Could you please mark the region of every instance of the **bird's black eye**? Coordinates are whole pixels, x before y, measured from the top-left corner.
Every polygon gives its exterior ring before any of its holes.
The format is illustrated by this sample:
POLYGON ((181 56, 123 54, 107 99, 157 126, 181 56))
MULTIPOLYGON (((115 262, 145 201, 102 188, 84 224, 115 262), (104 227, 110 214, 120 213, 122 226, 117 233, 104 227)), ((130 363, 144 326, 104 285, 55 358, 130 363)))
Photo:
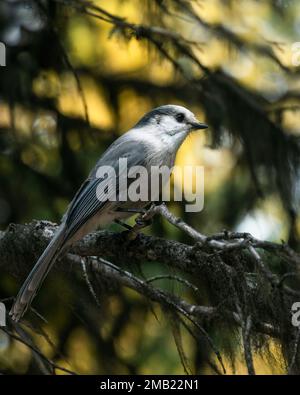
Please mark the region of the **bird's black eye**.
POLYGON ((183 113, 178 113, 180 114, 177 114, 175 118, 176 118, 177 122, 182 123, 184 121, 185 117, 183 113))

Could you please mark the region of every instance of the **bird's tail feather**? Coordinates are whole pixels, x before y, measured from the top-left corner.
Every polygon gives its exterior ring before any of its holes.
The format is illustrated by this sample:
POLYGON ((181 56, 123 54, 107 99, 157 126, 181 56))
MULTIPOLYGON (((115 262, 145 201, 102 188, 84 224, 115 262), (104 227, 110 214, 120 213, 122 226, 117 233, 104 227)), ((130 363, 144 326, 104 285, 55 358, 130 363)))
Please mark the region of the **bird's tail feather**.
POLYGON ((37 292, 56 260, 61 251, 61 249, 64 243, 64 235, 65 237, 64 227, 62 227, 57 233, 47 247, 31 271, 21 288, 11 309, 10 314, 14 321, 18 321, 24 314, 30 305, 37 292))

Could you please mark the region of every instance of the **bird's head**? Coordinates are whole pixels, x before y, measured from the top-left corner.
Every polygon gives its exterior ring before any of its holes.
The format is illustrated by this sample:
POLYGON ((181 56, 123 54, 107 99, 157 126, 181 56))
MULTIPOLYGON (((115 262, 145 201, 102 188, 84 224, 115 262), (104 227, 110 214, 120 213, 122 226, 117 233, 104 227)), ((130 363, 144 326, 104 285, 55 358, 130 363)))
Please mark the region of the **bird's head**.
POLYGON ((147 127, 151 128, 154 132, 176 137, 180 137, 184 138, 189 132, 201 129, 205 129, 209 126, 203 123, 198 121, 193 113, 184 107, 177 105, 164 105, 159 107, 155 108, 143 116, 139 122, 137 123, 136 127, 147 127))

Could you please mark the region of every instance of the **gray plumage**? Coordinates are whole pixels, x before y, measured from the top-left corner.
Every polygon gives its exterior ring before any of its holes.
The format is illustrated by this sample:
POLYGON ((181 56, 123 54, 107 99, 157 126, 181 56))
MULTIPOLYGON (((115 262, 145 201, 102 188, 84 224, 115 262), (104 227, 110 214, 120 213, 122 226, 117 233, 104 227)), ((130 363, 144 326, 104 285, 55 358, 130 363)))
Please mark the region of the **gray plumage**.
MULTIPOLYGON (((174 164, 176 153, 181 144, 191 130, 207 128, 207 126, 198 122, 193 113, 181 106, 167 105, 157 108, 144 115, 138 123, 130 130, 119 138, 107 149, 99 160, 87 179, 82 185, 71 202, 54 237, 45 250, 21 287, 10 313, 13 319, 17 321, 21 318, 28 308, 42 283, 58 257, 67 251, 72 244, 99 226, 103 227, 117 219, 125 219, 134 214, 117 211, 118 207, 129 208, 140 208, 146 206, 149 202, 140 201, 136 202, 127 201, 125 202, 111 201, 96 194, 97 188, 103 179, 97 177, 97 170, 102 166, 111 166, 117 170, 119 158, 127 158, 128 168, 139 165, 144 167, 148 170, 153 166, 167 166, 171 168, 174 164)), ((117 175, 116 192, 119 196, 122 187, 121 178, 127 175, 122 173, 117 175)))

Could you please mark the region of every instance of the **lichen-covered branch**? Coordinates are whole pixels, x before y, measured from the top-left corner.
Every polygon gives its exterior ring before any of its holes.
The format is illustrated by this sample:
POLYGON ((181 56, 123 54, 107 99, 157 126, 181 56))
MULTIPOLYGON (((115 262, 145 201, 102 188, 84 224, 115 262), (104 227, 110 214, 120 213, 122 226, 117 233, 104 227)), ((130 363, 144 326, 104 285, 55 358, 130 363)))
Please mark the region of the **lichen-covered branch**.
MULTIPOLYGON (((212 236, 203 235, 175 216, 164 205, 154 206, 144 216, 162 215, 169 222, 191 237, 191 245, 137 233, 133 239, 127 232, 115 233, 106 230, 90 234, 72 248, 56 265, 58 269, 64 270, 72 264, 74 269, 83 267, 86 283, 95 300, 97 296, 89 279, 89 271, 96 273, 99 281, 103 278, 134 290, 148 299, 182 316, 195 326, 208 342, 223 366, 221 354, 206 331, 202 326, 203 322, 224 321, 241 329, 245 357, 249 373, 254 374, 252 351, 253 335, 258 334, 279 338, 293 331, 289 318, 291 313, 284 307, 288 301, 292 305, 294 298, 300 295, 299 290, 292 287, 270 268, 268 262, 275 258, 286 262, 296 270, 299 265, 299 255, 287 246, 256 239, 246 233, 223 232, 212 236), (174 295, 152 284, 158 278, 141 279, 122 266, 134 263, 142 265, 146 261, 157 261, 161 264, 174 269, 178 272, 175 281, 181 280, 192 293, 197 293, 198 282, 207 282, 206 286, 211 294, 212 304, 189 303, 183 295, 174 295), (269 311, 276 308, 284 316, 279 319, 269 311), (263 295, 267 290, 274 299, 263 300, 263 295), (285 305, 280 306, 271 306, 280 300, 284 297, 285 305), (255 303, 260 299, 260 305, 255 303), (223 294, 227 294, 225 300, 223 294)), ((10 225, 6 231, 0 233, 0 270, 20 279, 24 278, 52 237, 56 229, 56 224, 44 221, 34 221, 25 225, 10 225)), ((297 365, 297 348, 294 344, 287 360, 294 370, 297 365)))

